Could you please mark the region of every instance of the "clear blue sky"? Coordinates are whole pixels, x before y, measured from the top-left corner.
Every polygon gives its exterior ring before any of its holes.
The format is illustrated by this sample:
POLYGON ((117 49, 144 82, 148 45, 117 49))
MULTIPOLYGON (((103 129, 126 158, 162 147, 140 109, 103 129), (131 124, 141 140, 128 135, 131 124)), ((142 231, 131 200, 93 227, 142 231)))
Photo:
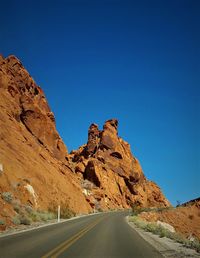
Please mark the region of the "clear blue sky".
POLYGON ((1 1, 0 30, 0 52, 5 56, 13 54, 19 58, 38 84, 43 88, 56 118, 57 128, 69 150, 75 149, 87 141, 87 131, 90 123, 95 122, 99 124, 101 128, 105 120, 115 117, 119 119, 119 135, 129 142, 133 153, 140 161, 147 178, 157 182, 169 200, 175 205, 177 200, 182 202, 200 196, 200 103, 200 21, 199 17, 200 9, 200 1, 196 0, 164 1, 75 1, 35 1, 1 1))

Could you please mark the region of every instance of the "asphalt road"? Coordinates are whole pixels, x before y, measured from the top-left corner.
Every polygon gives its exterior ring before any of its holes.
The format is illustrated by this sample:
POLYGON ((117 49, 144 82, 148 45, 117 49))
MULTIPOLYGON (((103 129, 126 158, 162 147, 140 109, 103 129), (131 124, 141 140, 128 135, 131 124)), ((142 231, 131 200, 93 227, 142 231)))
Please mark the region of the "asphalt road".
POLYGON ((50 257, 69 258, 77 257, 82 258, 130 258, 138 258, 142 257, 151 258, 163 257, 148 243, 143 240, 133 228, 129 226, 125 220, 126 212, 114 212, 110 213, 104 213, 91 216, 88 216, 58 224, 38 229, 4 237, 0 237, 0 258, 46 258, 50 257))

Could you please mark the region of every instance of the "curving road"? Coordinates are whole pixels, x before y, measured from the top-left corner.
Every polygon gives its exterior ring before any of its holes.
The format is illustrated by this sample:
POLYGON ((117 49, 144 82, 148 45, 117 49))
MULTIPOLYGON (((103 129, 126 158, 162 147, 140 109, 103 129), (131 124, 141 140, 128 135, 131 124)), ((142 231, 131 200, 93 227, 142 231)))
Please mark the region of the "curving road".
POLYGON ((0 237, 0 257, 3 258, 54 258, 71 258, 75 257, 82 258, 139 258, 143 257, 150 258, 164 257, 155 250, 156 249, 142 239, 134 229, 129 226, 125 220, 125 216, 129 213, 125 212, 111 212, 82 217, 62 223, 40 228, 22 233, 3 237, 0 237))

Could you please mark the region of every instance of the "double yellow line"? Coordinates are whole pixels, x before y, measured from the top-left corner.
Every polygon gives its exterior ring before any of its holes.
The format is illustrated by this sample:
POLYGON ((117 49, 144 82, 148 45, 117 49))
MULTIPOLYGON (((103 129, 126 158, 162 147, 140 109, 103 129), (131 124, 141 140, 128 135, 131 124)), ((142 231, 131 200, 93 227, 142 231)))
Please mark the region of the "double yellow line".
POLYGON ((65 241, 56 247, 46 254, 47 255, 42 256, 42 258, 47 258, 51 257, 52 258, 56 258, 67 249, 74 243, 89 231, 99 223, 103 218, 101 218, 90 224, 85 228, 80 231, 76 234, 74 235, 69 239, 65 241))

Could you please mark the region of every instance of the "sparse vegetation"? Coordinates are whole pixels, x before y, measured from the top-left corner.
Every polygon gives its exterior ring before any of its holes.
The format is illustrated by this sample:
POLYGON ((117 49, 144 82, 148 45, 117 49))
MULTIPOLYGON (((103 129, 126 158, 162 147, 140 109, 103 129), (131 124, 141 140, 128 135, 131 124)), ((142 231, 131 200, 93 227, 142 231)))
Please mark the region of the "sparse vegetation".
POLYGON ((136 215, 135 216, 141 213, 142 212, 161 212, 165 210, 170 210, 175 208, 171 206, 169 207, 162 207, 146 208, 142 208, 138 205, 137 204, 133 204, 132 207, 132 215, 136 215))
POLYGON ((74 217, 75 215, 75 213, 71 210, 67 204, 62 204, 61 207, 61 218, 67 219, 68 218, 74 217))
POLYGON ((19 218, 20 217, 16 216, 12 219, 12 221, 15 225, 19 225, 21 223, 19 218))
POLYGON ((11 203, 13 199, 13 197, 12 193, 8 192, 3 192, 1 195, 4 201, 9 202, 7 203, 11 203))
POLYGON ((31 218, 34 222, 39 221, 46 221, 51 220, 56 218, 56 217, 55 213, 50 212, 46 211, 34 211, 30 213, 30 216, 31 218))
MULTIPOLYGON (((60 217, 64 219, 70 218, 75 216, 75 213, 70 209, 68 204, 63 202, 61 202, 60 206, 61 208, 60 210, 61 214, 60 212, 60 217)), ((56 203, 51 203, 51 204, 48 209, 49 212, 53 214, 57 214, 58 206, 58 204, 56 203)))
MULTIPOLYGON (((51 220, 56 218, 56 214, 52 212, 48 211, 35 210, 29 205, 22 205, 20 201, 18 200, 14 200, 10 203, 13 205, 13 208, 17 214, 16 216, 12 218, 12 221, 14 225, 21 225, 19 224, 29 225, 33 222, 38 222, 51 220)), ((8 194, 4 195, 7 199, 8 194)))
POLYGON ((4 220, 0 220, 0 225, 5 225, 5 221, 4 220))
POLYGON ((158 235, 161 237, 166 237, 171 239, 177 242, 182 244, 186 247, 194 249, 198 252, 200 252, 200 243, 198 239, 196 239, 193 241, 191 241, 185 238, 181 235, 177 233, 173 233, 159 225, 153 222, 148 222, 141 219, 137 216, 131 216, 129 219, 129 221, 134 223, 137 227, 141 228, 146 231, 151 232, 154 234, 158 235))
POLYGON ((16 204, 15 205, 14 203, 13 208, 15 211, 15 212, 20 213, 21 208, 20 205, 16 204))
POLYGON ((30 225, 32 221, 29 217, 25 215, 21 215, 19 218, 20 222, 20 224, 26 225, 30 225))
POLYGON ((29 205, 25 205, 24 207, 26 212, 30 214, 33 212, 33 208, 29 205))

